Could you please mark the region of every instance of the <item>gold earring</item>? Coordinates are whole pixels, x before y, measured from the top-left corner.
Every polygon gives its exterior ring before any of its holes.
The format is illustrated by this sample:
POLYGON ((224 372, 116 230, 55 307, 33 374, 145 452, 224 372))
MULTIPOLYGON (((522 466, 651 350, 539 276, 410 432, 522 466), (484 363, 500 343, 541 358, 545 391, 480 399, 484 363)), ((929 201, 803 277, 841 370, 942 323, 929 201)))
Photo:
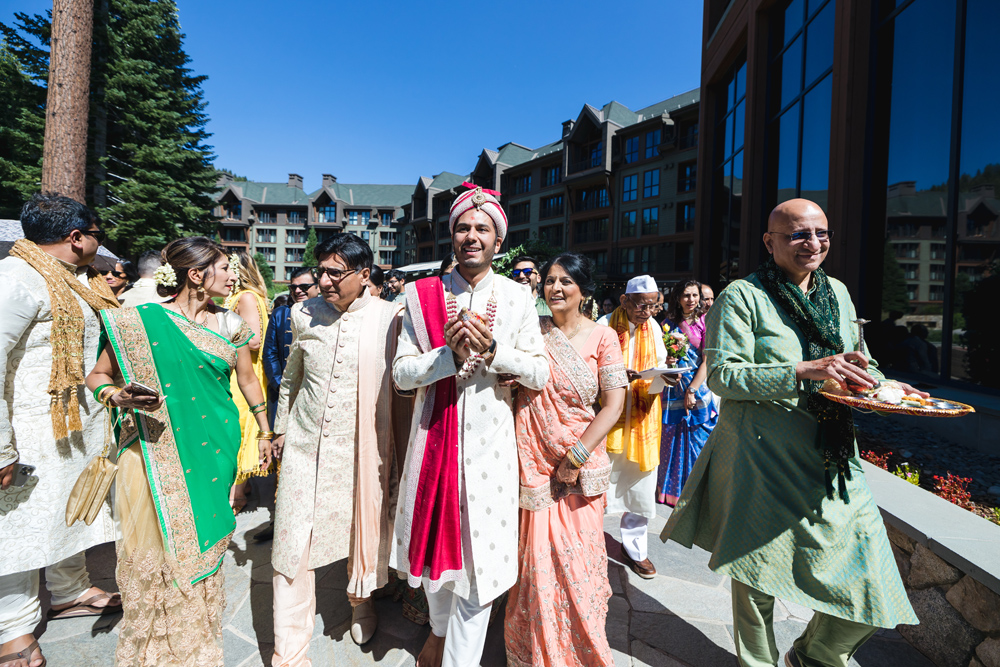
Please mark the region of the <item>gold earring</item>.
POLYGON ((205 293, 205 291, 203 283, 199 283, 197 287, 197 291, 200 295, 205 293))

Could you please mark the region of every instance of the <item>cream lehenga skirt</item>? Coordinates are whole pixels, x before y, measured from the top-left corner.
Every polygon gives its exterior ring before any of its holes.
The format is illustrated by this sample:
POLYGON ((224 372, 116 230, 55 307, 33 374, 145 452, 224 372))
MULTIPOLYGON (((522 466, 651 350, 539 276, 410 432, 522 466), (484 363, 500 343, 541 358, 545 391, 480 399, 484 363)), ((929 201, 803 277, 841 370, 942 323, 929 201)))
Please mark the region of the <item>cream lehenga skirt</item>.
POLYGON ((171 667, 177 665, 200 667, 219 667, 223 665, 222 617, 225 603, 222 569, 194 584, 175 577, 170 555, 166 552, 140 446, 137 442, 119 455, 114 509, 123 535, 117 545, 117 580, 122 597, 124 611, 115 657, 117 667, 171 667))

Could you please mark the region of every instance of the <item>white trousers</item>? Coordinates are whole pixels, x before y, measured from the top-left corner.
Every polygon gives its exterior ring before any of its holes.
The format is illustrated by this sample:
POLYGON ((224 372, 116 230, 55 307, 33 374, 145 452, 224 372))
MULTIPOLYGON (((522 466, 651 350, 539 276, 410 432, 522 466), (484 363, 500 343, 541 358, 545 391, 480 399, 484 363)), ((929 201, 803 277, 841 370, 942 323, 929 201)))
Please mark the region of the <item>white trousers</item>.
MULTIPOLYGON (((39 596, 39 570, 32 570, 0 576, 0 643, 5 643, 23 635, 31 634, 42 618, 39 596)), ((90 589, 91 585, 86 566, 85 552, 82 552, 46 567, 46 588, 51 592, 51 605, 60 605, 75 601, 90 589)))
POLYGON ((637 562, 644 560, 648 557, 647 544, 647 533, 648 517, 630 512, 624 512, 621 517, 620 526, 623 548, 631 558, 637 562))
POLYGON ((425 585, 425 592, 428 604, 430 624, 433 633, 439 637, 445 637, 445 645, 441 667, 471 667, 479 665, 483 653, 491 612, 492 602, 485 606, 472 605, 469 601, 454 594, 451 590, 442 589, 432 594, 425 585))

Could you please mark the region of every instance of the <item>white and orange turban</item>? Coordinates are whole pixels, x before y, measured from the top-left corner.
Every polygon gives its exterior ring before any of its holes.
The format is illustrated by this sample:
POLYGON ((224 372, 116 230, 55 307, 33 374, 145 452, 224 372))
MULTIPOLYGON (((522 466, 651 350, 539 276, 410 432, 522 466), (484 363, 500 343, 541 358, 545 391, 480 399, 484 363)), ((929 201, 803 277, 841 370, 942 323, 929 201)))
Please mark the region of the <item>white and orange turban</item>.
POLYGON ((473 209, 477 209, 487 214, 493 221, 499 238, 505 238, 508 224, 507 217, 502 208, 498 199, 501 193, 490 190, 486 190, 481 187, 466 182, 462 185, 472 188, 458 196, 452 205, 450 212, 449 229, 453 233, 455 222, 466 212, 473 209))

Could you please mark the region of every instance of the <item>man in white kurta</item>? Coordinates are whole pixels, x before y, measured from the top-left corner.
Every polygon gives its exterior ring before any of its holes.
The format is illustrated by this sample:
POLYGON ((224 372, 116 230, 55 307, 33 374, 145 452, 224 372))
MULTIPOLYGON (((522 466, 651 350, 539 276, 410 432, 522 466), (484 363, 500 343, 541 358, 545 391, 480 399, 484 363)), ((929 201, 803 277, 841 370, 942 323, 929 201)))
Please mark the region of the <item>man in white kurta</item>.
MULTIPOLYGON (((91 587, 84 552, 87 548, 116 539, 116 532, 107 503, 89 527, 80 521, 67 528, 65 521, 67 498, 82 470, 104 447, 106 412, 83 386, 78 387, 79 414, 83 430, 70 432, 68 438, 55 439, 50 414, 53 398, 47 393, 52 365, 51 333, 53 322, 51 302, 45 278, 23 258, 13 256, 0 260, 0 367, 4 372, 3 395, 0 404, 0 598, 0 657, 25 650, 35 640, 30 633, 41 620, 41 607, 38 597, 38 570, 44 567, 53 607, 71 607, 82 600, 93 605, 92 613, 107 605, 121 608, 119 599, 89 600, 104 593, 91 587), (22 465, 36 466, 34 472, 21 487, 12 485, 12 475, 22 465)), ((21 222, 27 236, 76 281, 88 285, 88 268, 98 249, 96 217, 81 204, 63 197, 36 195, 24 208, 21 222)), ((98 316, 89 304, 74 293, 83 315, 83 374, 88 373, 95 363, 100 330, 98 316)))
POLYGON ((354 235, 338 234, 316 247, 321 295, 293 306, 290 317, 293 340, 282 378, 274 429, 281 435, 281 482, 278 486, 272 560, 273 565, 275 649, 273 666, 296 667, 311 665, 306 655, 314 626, 316 599, 314 569, 348 558, 348 595, 353 607, 351 636, 359 645, 369 641, 378 623, 371 597, 373 589, 387 584, 389 549, 397 479, 392 432, 393 393, 390 377, 401 306, 372 297, 367 282, 373 256, 367 245, 354 235))
MULTIPOLYGON (((629 431, 627 427, 623 435, 625 440, 622 453, 609 453, 612 465, 610 485, 607 495, 607 514, 621 513, 622 546, 627 565, 641 577, 648 578, 656 574, 655 566, 648 560, 647 522, 656 516, 656 468, 643 472, 639 464, 627 458, 629 431)), ((651 318, 659 293, 651 276, 637 276, 628 282, 626 292, 620 300, 628 320, 629 334, 628 348, 623 350, 626 365, 632 381, 636 379, 632 372, 647 370, 637 367, 638 347, 635 343, 637 328, 647 322, 652 329, 657 367, 666 366, 667 356, 661 326, 651 318)), ((623 412, 624 425, 631 424, 635 393, 634 386, 629 387, 623 412)), ((608 325, 612 314, 599 318, 598 323, 608 325)))
POLYGON ((501 384, 509 376, 527 388, 540 390, 548 380, 548 365, 531 290, 493 272, 490 265, 506 231, 506 219, 495 197, 472 189, 455 200, 451 218, 453 245, 459 267, 441 279, 445 294, 455 296, 454 308, 468 308, 493 324, 480 323, 491 336, 467 341, 483 357, 478 366, 457 351, 464 344, 457 335, 450 344, 422 352, 416 323, 421 317, 416 283, 407 284, 407 310, 393 366, 393 380, 401 390, 417 390, 410 441, 400 485, 400 497, 391 562, 400 573, 407 575, 411 586, 423 584, 427 595, 432 632, 417 664, 463 667, 480 664, 492 602, 510 588, 517 579, 518 515, 518 464, 510 390, 501 384), (461 536, 462 570, 449 576, 431 580, 426 567, 423 573, 411 573, 409 553, 415 499, 426 444, 417 437, 429 391, 437 382, 457 375, 458 498, 461 536), (467 377, 463 376, 470 367, 476 369, 467 377), (469 200, 475 192, 478 206, 469 200))

